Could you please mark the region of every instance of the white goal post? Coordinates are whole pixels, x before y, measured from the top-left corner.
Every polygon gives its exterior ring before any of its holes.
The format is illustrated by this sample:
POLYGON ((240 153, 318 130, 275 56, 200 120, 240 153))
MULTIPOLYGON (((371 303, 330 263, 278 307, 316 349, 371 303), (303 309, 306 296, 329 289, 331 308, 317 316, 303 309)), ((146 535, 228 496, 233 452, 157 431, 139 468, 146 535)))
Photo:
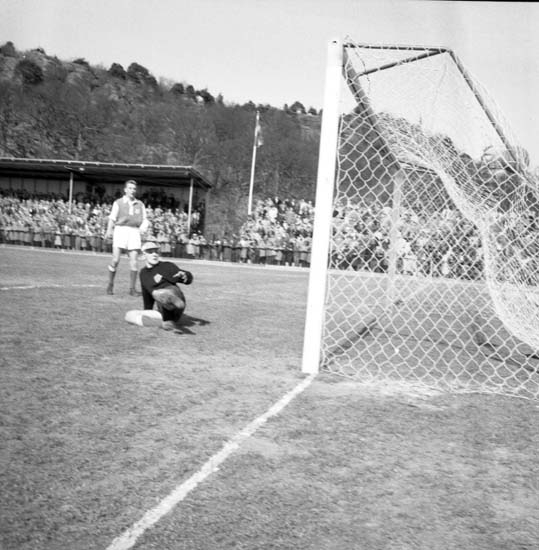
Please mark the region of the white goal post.
POLYGON ((364 381, 398 380, 449 391, 478 391, 539 398, 539 186, 525 150, 517 144, 498 108, 451 50, 433 47, 360 44, 347 39, 329 42, 320 144, 311 262, 303 349, 302 372, 315 374, 320 369, 364 381))
POLYGON ((324 301, 327 271, 327 259, 329 251, 329 241, 335 179, 336 155, 340 115, 339 102, 342 77, 343 50, 342 43, 335 39, 329 43, 324 96, 323 115, 322 119, 315 202, 317 206, 313 229, 313 233, 305 331, 303 353, 303 373, 318 373, 324 313, 324 301))

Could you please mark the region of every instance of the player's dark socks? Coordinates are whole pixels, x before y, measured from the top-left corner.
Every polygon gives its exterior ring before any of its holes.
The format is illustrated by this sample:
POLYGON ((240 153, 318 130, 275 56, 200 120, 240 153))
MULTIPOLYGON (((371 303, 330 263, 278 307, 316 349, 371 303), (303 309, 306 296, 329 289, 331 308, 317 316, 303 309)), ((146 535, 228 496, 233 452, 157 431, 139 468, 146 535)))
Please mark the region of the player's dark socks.
POLYGON ((109 265, 108 270, 109 276, 109 280, 106 291, 107 295, 111 295, 113 294, 113 290, 114 280, 116 273, 116 269, 109 265))
POLYGON ((138 273, 139 272, 135 270, 131 270, 130 273, 130 287, 129 294, 132 296, 141 296, 141 292, 136 291, 135 286, 136 288, 136 282, 138 273))

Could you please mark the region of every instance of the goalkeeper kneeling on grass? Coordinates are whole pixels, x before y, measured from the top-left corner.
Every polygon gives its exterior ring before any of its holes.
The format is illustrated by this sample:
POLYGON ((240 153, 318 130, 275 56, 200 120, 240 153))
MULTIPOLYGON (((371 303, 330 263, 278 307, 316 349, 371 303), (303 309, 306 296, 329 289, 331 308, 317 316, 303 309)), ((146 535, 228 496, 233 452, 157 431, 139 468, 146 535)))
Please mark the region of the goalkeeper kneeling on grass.
POLYGON ((180 269, 175 263, 168 261, 161 261, 159 255, 159 246, 154 242, 147 242, 141 247, 145 257, 145 265, 140 271, 140 278, 144 310, 131 310, 124 316, 127 322, 141 326, 158 326, 166 330, 172 330, 176 328, 186 306, 185 296, 178 285, 183 284, 189 285, 193 280, 192 274, 188 271, 180 269))

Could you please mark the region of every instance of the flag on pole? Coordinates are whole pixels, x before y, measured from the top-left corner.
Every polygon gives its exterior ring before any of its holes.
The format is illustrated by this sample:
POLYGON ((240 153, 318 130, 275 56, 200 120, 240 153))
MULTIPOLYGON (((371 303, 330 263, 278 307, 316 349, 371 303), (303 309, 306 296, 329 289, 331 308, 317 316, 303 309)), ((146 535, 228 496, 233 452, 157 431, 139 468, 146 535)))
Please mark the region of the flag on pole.
POLYGON ((253 191, 255 170, 256 156, 257 149, 263 144, 263 139, 260 122, 259 116, 259 112, 257 109, 256 114, 256 118, 254 136, 253 150, 252 155, 251 170, 249 190, 248 209, 248 215, 250 216, 252 212, 253 191))
POLYGON ((255 130, 255 146, 258 147, 262 146, 264 142, 263 139, 262 131, 259 118, 259 112, 257 111, 255 130))

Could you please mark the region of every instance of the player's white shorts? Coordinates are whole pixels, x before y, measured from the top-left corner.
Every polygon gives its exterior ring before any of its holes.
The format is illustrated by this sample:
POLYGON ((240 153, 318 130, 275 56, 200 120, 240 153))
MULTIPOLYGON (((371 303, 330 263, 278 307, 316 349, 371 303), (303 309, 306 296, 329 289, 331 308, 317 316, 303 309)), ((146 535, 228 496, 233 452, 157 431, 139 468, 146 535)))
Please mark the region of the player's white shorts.
POLYGON ((115 226, 113 234, 113 247, 128 250, 141 250, 141 240, 139 228, 127 226, 115 226))

